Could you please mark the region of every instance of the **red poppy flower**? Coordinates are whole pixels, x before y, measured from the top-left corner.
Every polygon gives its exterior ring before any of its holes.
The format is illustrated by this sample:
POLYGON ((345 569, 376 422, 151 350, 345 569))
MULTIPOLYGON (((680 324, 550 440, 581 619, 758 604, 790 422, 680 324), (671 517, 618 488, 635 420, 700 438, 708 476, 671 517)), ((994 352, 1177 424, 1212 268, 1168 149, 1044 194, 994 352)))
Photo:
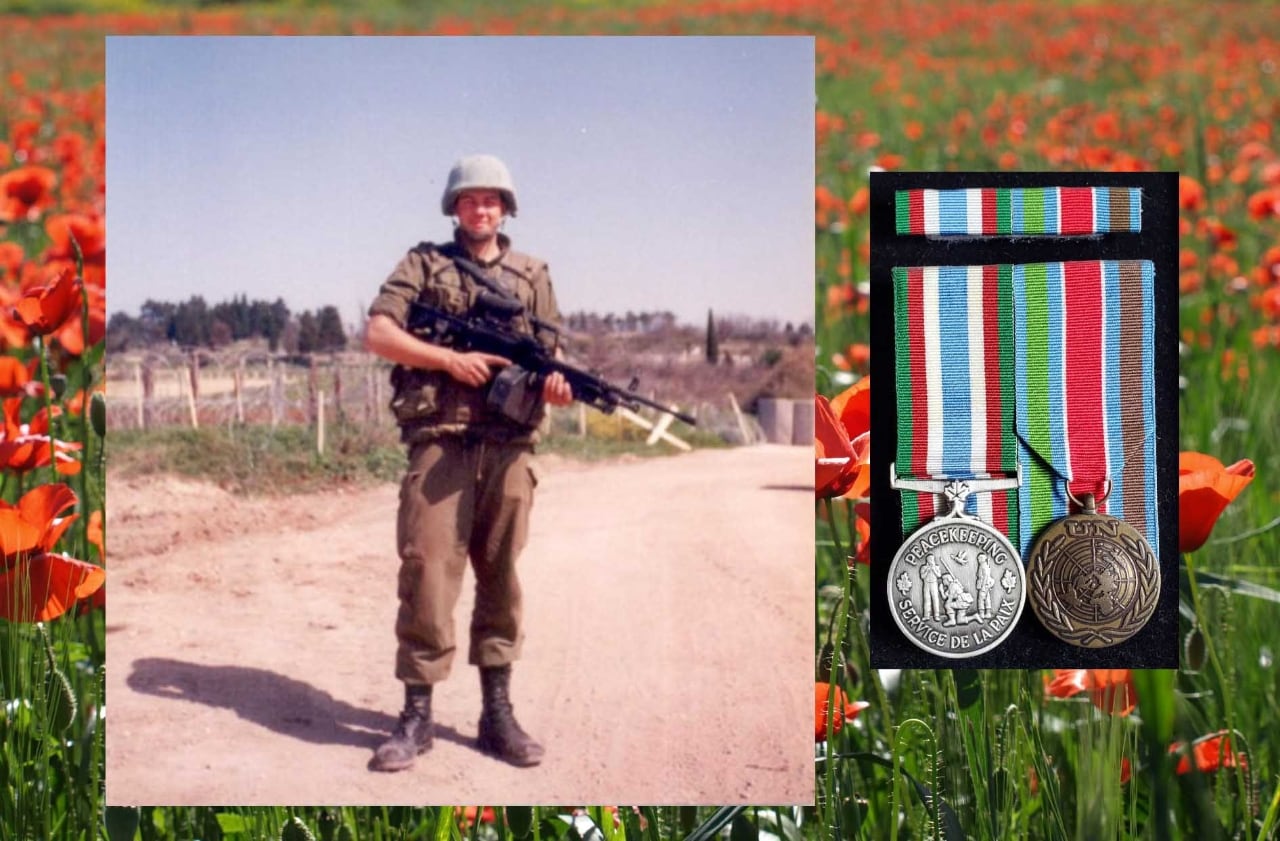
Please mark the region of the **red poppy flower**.
POLYGON ((79 311, 81 304, 81 285, 72 271, 62 270, 52 282, 26 290, 14 308, 14 316, 33 332, 42 335, 50 333, 61 327, 67 319, 79 311))
MULTIPOLYGON (((827 736, 827 720, 828 698, 830 691, 830 684, 823 682, 815 682, 815 741, 824 741, 827 736)), ((868 707, 869 703, 862 701, 850 702, 840 687, 836 685, 834 701, 837 707, 843 710, 843 715, 836 717, 832 723, 833 733, 838 733, 842 728, 846 720, 854 720, 863 709, 868 707)))
POLYGON ((1248 198, 1246 206, 1250 217, 1256 220, 1262 220, 1272 216, 1280 216, 1280 188, 1270 188, 1261 190, 1248 198))
MULTIPOLYGON (((54 335, 59 344, 66 352, 76 356, 82 355, 85 349, 85 332, 83 326, 82 312, 77 302, 76 308, 54 335)), ((89 319, 88 340, 91 345, 95 345, 105 337, 106 329, 106 318, 105 297, 102 290, 99 286, 89 283, 84 287, 89 299, 89 319)))
POLYGON ((105 259, 105 225, 102 218, 76 213, 53 216, 46 220, 44 228, 52 243, 45 253, 46 260, 75 260, 75 251, 71 242, 73 236, 80 249, 85 265, 102 263, 105 259))
POLYGON ((869 458, 870 451, 869 432, 869 376, 864 378, 831 401, 820 395, 815 396, 815 451, 816 455, 815 490, 818 497, 843 496, 857 498, 866 496, 870 481, 869 458))
POLYGON ((101 559, 105 559, 104 533, 103 526, 103 513, 100 509, 91 513, 89 518, 86 536, 88 541, 96 548, 101 559))
POLYGON ((64 484, 40 485, 23 496, 15 506, 0 500, 0 552, 3 556, 3 571, 0 575, 0 615, 11 621, 24 622, 47 621, 60 616, 79 599, 90 596, 103 586, 106 572, 100 567, 52 552, 52 548, 78 515, 62 515, 77 502, 74 493, 64 484))
POLYGON ((866 503, 860 503, 855 506, 855 526, 858 540, 856 553, 854 557, 854 562, 870 566, 870 505, 866 503))
POLYGON ((1188 176, 1182 175, 1179 179, 1179 201, 1181 209, 1196 211, 1202 210, 1205 205, 1205 191, 1198 181, 1188 176))
POLYGON ((0 220, 7 221, 23 220, 42 211, 53 203, 52 189, 57 177, 53 170, 40 166, 28 165, 0 176, 0 220))
POLYGON ((465 806, 455 806, 455 815, 464 829, 469 829, 476 821, 478 815, 481 823, 493 823, 497 819, 492 807, 465 806))
POLYGON ((26 424, 20 423, 21 398, 11 398, 3 401, 4 433, 0 440, 0 468, 22 472, 49 465, 51 461, 55 462, 57 471, 64 475, 76 475, 82 466, 70 453, 82 449, 83 445, 79 442, 70 442, 52 439, 48 432, 48 416, 43 408, 26 424))
POLYGON ((5 355, 0 357, 0 396, 8 397, 31 394, 33 390, 31 373, 27 366, 14 357, 5 355))
POLYGON ((24 261, 25 257, 22 247, 17 243, 9 241, 0 242, 0 281, 17 277, 21 266, 24 261))
POLYGON ((1222 511, 1253 479, 1255 471, 1252 461, 1243 459, 1226 468, 1216 458, 1196 452, 1181 452, 1179 458, 1179 547, 1182 552, 1194 551, 1204 544, 1222 511))
POLYGON ((105 570, 92 564, 72 558, 63 554, 45 553, 16 564, 0 575, 0 615, 12 622, 38 622, 49 621, 62 615, 79 600, 91 597, 102 588, 105 581, 105 570))
POLYGON ((1222 768, 1247 767, 1247 754, 1233 752, 1229 731, 1224 730, 1198 739, 1192 743, 1190 756, 1187 755, 1186 746, 1183 742, 1177 742, 1170 746, 1169 753, 1179 755, 1179 760, 1175 770, 1178 775, 1190 773, 1192 757, 1198 772, 1205 773, 1216 771, 1222 768))
POLYGON ((1067 698, 1086 691, 1090 693, 1092 703, 1101 710, 1110 714, 1127 715, 1135 708, 1138 700, 1130 669, 1053 669, 1053 679, 1045 678, 1046 693, 1054 697, 1067 698))
POLYGON ((1224 250, 1231 250, 1235 248, 1238 238, 1236 232, 1216 219, 1202 219, 1199 227, 1201 233, 1207 235, 1213 242, 1216 248, 1224 250))

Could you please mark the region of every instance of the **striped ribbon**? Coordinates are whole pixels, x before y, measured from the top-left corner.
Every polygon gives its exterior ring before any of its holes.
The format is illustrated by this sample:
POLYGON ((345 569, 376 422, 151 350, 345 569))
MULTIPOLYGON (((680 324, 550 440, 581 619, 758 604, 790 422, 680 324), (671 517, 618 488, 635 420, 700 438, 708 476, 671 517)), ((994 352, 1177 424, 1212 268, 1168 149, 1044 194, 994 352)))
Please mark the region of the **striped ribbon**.
POLYGON ((1098 509, 1121 518, 1145 534, 1152 547, 1159 546, 1156 512, 1155 433, 1153 377, 1154 267, 1150 261, 1084 261, 1011 266, 1016 356, 1015 365, 1016 413, 1023 481, 1018 494, 1020 549, 1025 557, 1035 536, 1051 522, 1069 514, 1067 488, 1078 498, 1087 493, 1102 494, 1107 477, 1112 481, 1111 493, 1098 509))
MULTIPOLYGON (((995 473, 1014 473, 1018 460, 1014 421, 1015 397, 1012 279, 1010 266, 894 267, 896 388, 898 423, 897 473, 904 478, 985 478, 995 473)), ((1003 491, 970 495, 965 509, 1016 540, 1019 519, 1016 493, 1003 491)), ((933 494, 904 492, 902 498, 903 532, 909 534, 936 514, 941 503, 933 494)))
POLYGON ((896 234, 905 235, 1084 235, 1100 233, 1141 231, 1141 189, 1135 188, 1100 187, 1049 187, 1045 188, 976 188, 943 190, 921 189, 895 191, 896 234))

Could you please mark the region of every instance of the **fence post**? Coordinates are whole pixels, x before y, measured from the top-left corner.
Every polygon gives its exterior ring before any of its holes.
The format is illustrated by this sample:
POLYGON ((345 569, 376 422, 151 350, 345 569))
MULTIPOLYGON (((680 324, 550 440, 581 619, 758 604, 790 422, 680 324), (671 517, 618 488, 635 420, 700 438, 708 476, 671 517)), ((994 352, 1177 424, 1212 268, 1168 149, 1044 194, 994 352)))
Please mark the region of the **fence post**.
POLYGON ((324 394, 323 390, 318 390, 316 393, 317 404, 314 408, 316 420, 317 438, 317 453, 322 456, 325 448, 325 425, 324 394))
POLYGON ((234 374, 234 393, 235 399, 236 421, 241 425, 245 423, 243 400, 243 383, 245 367, 245 360, 241 356, 234 374))
POLYGON ((189 375, 191 387, 191 395, 195 398, 199 398, 199 366, 197 352, 193 350, 189 356, 189 375))
POLYGON ((335 407, 335 423, 340 424, 344 423, 345 417, 342 402, 342 378, 341 371, 342 367, 340 357, 334 353, 333 362, 333 395, 335 407))
POLYGON ((137 393, 137 420, 139 429, 145 429, 145 410, 146 382, 143 375, 141 361, 135 361, 134 368, 134 373, 135 385, 137 393))
POLYGON ((308 412, 309 412, 308 423, 316 423, 316 415, 315 410, 317 397, 318 383, 318 370, 315 355, 308 355, 308 412))
POLYGON ((271 380, 270 392, 271 418, 271 423, 273 430, 278 427, 281 413, 281 403, 283 399, 282 366, 273 358, 268 361, 268 367, 271 380))
POLYGON ((192 428, 197 430, 199 425, 198 420, 197 401, 199 390, 198 360, 195 350, 190 353, 189 366, 190 390, 188 394, 188 403, 192 428))

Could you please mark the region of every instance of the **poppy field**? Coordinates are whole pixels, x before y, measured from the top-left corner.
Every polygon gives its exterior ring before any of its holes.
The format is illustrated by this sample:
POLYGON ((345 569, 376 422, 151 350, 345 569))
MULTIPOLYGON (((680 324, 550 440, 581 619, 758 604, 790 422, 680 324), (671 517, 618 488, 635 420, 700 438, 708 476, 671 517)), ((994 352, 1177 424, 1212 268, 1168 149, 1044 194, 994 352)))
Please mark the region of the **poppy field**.
POLYGON ((1160 15, 1145 6, 1069 4, 975 7, 917 4, 860 19, 856 39, 819 47, 818 178, 815 199, 818 258, 818 628, 824 650, 814 688, 821 820, 830 836, 987 838, 1274 837, 1280 811, 1273 727, 1277 719, 1274 622, 1280 617, 1277 409, 1280 264, 1280 86, 1276 64, 1280 16, 1254 7, 1177 5, 1160 15), (868 177, 872 169, 1180 171, 1180 437, 1181 667, 1178 671, 1087 670, 898 672, 871 669, 862 614, 868 601, 869 525, 868 177))
POLYGON ((1272 733, 1280 712, 1276 625, 1280 615, 1280 438, 1280 13, 1268 4, 950 3, 934 0, 895 4, 716 0, 703 3, 517 5, 510 13, 423 20, 389 7, 370 14, 296 7, 53 17, 0 16, 0 372, 5 424, 0 440, 0 544, 5 558, 0 584, 0 823, 6 837, 95 839, 286 838, 1047 838, 1276 837, 1280 823, 1280 755, 1272 733), (480 807, 423 809, 105 808, 102 793, 104 596, 102 362, 105 311, 104 34, 406 34, 809 34, 816 39, 815 312, 818 344, 816 500, 815 804, 801 808, 585 807, 521 812, 480 807), (1182 552, 1182 667, 1178 670, 878 671, 871 668, 866 631, 869 421, 868 174, 873 170, 1176 170, 1180 172, 1180 548, 1182 552))
MULTIPOLYGON (((0 548, 4 558, 0 581, 0 760, 0 825, 11 838, 95 838, 102 815, 105 618, 103 439, 105 435, 105 405, 102 391, 105 312, 104 155, 100 85, 51 85, 40 65, 5 61, 0 98, 0 373, 4 420, 0 441, 0 548)), ((3 44, 5 57, 15 55, 15 45, 3 44)))

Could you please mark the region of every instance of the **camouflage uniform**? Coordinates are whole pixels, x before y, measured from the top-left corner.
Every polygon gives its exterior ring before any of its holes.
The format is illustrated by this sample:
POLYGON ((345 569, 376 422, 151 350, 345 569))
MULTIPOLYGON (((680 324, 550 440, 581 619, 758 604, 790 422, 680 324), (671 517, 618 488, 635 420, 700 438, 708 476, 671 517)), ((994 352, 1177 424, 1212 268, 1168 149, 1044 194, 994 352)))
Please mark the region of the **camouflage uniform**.
MULTIPOLYGON (((476 598, 471 622, 469 663, 483 667, 504 666, 519 658, 521 643, 521 592, 514 564, 525 542, 536 479, 531 462, 537 427, 521 426, 485 408, 487 386, 472 389, 443 372, 397 366, 393 374, 394 394, 391 405, 410 453, 408 469, 401 486, 396 535, 400 557, 396 676, 407 685, 436 683, 448 676, 455 648, 453 613, 469 555, 476 577, 476 598)), ((483 287, 452 263, 452 255, 468 256, 458 240, 439 246, 423 243, 408 252, 383 285, 368 314, 384 314, 404 327, 414 300, 460 316, 467 315, 483 287)), ((509 238, 499 234, 500 258, 481 267, 539 319, 556 325, 560 319, 546 263, 510 249, 509 238)), ((526 317, 517 317, 517 328, 536 335, 526 317)), ((550 349, 553 336, 538 336, 550 349)))

